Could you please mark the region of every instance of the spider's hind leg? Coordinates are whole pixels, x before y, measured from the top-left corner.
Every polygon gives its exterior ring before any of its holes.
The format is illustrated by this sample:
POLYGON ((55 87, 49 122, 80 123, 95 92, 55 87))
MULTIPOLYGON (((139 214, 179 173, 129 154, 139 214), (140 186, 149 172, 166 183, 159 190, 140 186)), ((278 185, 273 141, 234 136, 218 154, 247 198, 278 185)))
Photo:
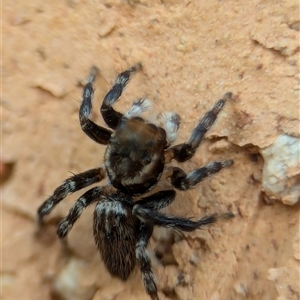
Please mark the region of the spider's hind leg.
POLYGON ((119 74, 110 90, 106 95, 103 101, 101 108, 101 113, 103 118, 105 122, 110 128, 115 129, 117 126, 119 122, 122 117, 122 114, 116 111, 112 108, 112 105, 117 102, 123 91, 130 79, 133 74, 141 69, 141 64, 136 64, 127 70, 119 74))
POLYGON ((141 271, 142 275, 143 282, 147 293, 148 293, 152 300, 159 300, 157 293, 157 288, 151 266, 151 261, 148 253, 146 249, 153 231, 153 226, 149 224, 142 223, 140 224, 139 233, 137 238, 136 249, 136 257, 138 265, 141 271))

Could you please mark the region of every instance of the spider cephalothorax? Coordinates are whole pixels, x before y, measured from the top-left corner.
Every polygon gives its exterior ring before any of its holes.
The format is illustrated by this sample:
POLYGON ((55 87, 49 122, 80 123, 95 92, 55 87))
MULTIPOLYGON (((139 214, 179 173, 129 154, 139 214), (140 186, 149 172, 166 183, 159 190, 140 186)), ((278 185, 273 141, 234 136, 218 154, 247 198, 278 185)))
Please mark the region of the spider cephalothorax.
POLYGON ((146 193, 152 187, 157 183, 164 168, 164 151, 166 147, 166 135, 165 131, 155 125, 146 123, 143 119, 136 117, 129 119, 123 117, 115 131, 112 135, 108 146, 105 153, 105 166, 110 180, 113 186, 121 191, 130 195, 138 195, 146 193))
POLYGON ((172 203, 177 193, 172 189, 164 190, 145 197, 140 196, 153 189, 164 171, 175 189, 185 190, 193 187, 204 178, 233 164, 233 160, 225 160, 210 162, 205 166, 194 170, 187 174, 181 169, 177 167, 164 167, 173 159, 181 163, 192 157, 200 144, 207 130, 211 127, 227 100, 231 98, 231 93, 226 93, 200 121, 193 131, 187 142, 174 146, 170 146, 176 137, 176 133, 179 127, 180 119, 176 113, 164 113, 161 118, 162 126, 157 126, 142 119, 139 115, 150 107, 150 101, 142 98, 134 102, 131 108, 124 115, 116 111, 111 107, 120 97, 132 74, 141 68, 139 64, 119 74, 110 90, 104 98, 101 108, 101 113, 106 123, 113 131, 99 126, 89 119, 92 109, 93 85, 97 72, 97 68, 93 67, 83 91, 83 98, 79 113, 79 118, 82 130, 92 139, 99 144, 107 145, 104 158, 104 168, 92 169, 76 175, 64 181, 44 203, 38 208, 38 215, 39 225, 43 224, 44 217, 49 214, 54 207, 69 194, 100 181, 108 176, 110 184, 106 186, 98 186, 89 190, 78 199, 70 210, 68 215, 60 222, 57 232, 59 238, 65 238, 84 209, 92 203, 96 203, 93 226, 95 241, 109 272, 125 281, 136 265, 140 267, 146 291, 150 296, 152 300, 158 299, 157 289, 151 267, 151 262, 146 249, 154 226, 160 226, 189 232, 213 223, 219 218, 230 218, 234 215, 230 212, 205 216, 196 221, 185 218, 163 214, 160 210, 172 203))

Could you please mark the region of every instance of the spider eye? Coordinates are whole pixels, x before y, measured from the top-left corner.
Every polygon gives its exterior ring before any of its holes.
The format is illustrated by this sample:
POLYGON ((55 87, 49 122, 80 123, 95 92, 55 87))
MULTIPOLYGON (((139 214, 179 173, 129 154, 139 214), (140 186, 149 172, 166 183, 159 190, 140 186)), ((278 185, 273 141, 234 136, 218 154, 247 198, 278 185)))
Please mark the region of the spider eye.
POLYGON ((149 157, 148 156, 145 160, 146 165, 147 164, 150 164, 152 161, 153 160, 149 157))
POLYGON ((147 153, 144 158, 143 160, 143 164, 146 165, 150 164, 152 161, 152 160, 151 156, 147 153))

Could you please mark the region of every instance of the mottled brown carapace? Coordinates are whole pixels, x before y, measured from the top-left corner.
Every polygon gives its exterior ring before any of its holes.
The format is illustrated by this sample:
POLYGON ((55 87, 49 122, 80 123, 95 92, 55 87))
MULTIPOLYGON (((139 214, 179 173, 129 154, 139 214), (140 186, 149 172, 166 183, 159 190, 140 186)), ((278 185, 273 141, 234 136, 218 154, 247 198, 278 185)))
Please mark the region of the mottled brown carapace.
POLYGON ((192 132, 187 142, 173 146, 180 123, 180 117, 176 113, 168 112, 161 115, 162 126, 158 126, 143 119, 139 116, 151 107, 151 102, 147 99, 142 98, 135 101, 130 109, 124 115, 114 110, 112 106, 120 97, 132 74, 141 69, 142 65, 138 64, 119 74, 112 87, 104 98, 101 108, 101 114, 108 127, 112 130, 101 127, 89 119, 92 109, 92 100, 94 92, 93 85, 98 69, 93 67, 84 87, 82 103, 79 112, 79 119, 82 130, 97 143, 107 146, 104 158, 104 167, 96 168, 75 175, 64 181, 44 203, 38 208, 38 219, 41 227, 44 222, 44 218, 51 212, 53 208, 69 194, 98 182, 108 176, 110 184, 92 188, 79 197, 67 215, 59 224, 57 232, 59 238, 64 239, 86 207, 92 203, 96 204, 94 212, 94 223, 93 227, 95 242, 109 272, 123 280, 127 279, 136 265, 140 268, 145 288, 152 300, 158 300, 158 294, 149 256, 146 249, 152 234, 154 226, 166 227, 180 231, 190 232, 215 222, 220 218, 233 218, 233 213, 214 214, 205 216, 195 221, 185 218, 165 214, 160 211, 175 200, 176 193, 174 189, 163 190, 143 197, 141 196, 151 190, 158 182, 163 172, 165 172, 173 187, 180 190, 186 190, 193 187, 203 179, 233 164, 233 160, 213 161, 202 167, 186 173, 179 167, 164 166, 174 160, 184 162, 192 157, 203 139, 205 134, 213 124, 226 102, 231 97, 231 93, 226 93, 200 121, 192 132))
POLYGON ((105 153, 105 165, 109 179, 114 187, 129 195, 137 195, 144 194, 156 184, 162 174, 164 167, 164 151, 166 147, 166 134, 163 129, 152 124, 147 123, 141 117, 134 117, 130 119, 122 119, 116 130, 112 135, 108 146, 105 153))

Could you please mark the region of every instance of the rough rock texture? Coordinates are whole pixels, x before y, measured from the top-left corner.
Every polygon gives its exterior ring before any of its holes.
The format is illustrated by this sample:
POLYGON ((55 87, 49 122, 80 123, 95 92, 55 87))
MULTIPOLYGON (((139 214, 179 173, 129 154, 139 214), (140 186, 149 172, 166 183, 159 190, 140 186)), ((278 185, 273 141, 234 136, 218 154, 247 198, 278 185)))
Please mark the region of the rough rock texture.
POLYGON ((260 151, 264 159, 263 177, 262 182, 262 187, 266 194, 272 199, 281 199, 283 203, 290 205, 296 204, 300 197, 300 139, 286 135, 280 135, 273 144, 260 151))
POLYGON ((2 6, 2 82, 1 105, 2 120, 1 195, 1 286, 1 300, 49 300, 68 299, 98 300, 147 299, 138 269, 134 271, 127 282, 121 282, 106 271, 94 245, 92 234, 92 207, 87 209, 70 233, 68 250, 62 247, 55 236, 56 217, 64 216, 80 193, 70 196, 55 209, 43 234, 37 237, 35 219, 37 206, 68 176, 102 164, 104 148, 94 143, 83 134, 78 124, 78 112, 81 94, 81 85, 92 65, 99 66, 101 74, 96 83, 93 120, 103 125, 98 106, 118 72, 137 62, 142 62, 143 70, 134 77, 116 108, 124 112, 136 98, 143 96, 153 100, 155 104, 154 113, 170 110, 178 112, 182 119, 178 142, 184 141, 199 119, 225 91, 232 91, 235 97, 225 108, 193 159, 182 166, 188 171, 211 160, 234 158, 235 165, 206 180, 193 190, 178 193, 177 200, 166 211, 184 216, 199 217, 205 214, 229 209, 236 214, 235 219, 216 224, 208 229, 179 237, 160 229, 155 230, 149 249, 160 292, 160 299, 265 299, 299 299, 299 203, 288 207, 262 193, 262 171, 266 165, 260 153, 282 135, 299 138, 299 90, 300 86, 299 63, 299 4, 297 0, 275 1, 265 0, 243 1, 108 0, 22 1, 4 0, 2 6))

